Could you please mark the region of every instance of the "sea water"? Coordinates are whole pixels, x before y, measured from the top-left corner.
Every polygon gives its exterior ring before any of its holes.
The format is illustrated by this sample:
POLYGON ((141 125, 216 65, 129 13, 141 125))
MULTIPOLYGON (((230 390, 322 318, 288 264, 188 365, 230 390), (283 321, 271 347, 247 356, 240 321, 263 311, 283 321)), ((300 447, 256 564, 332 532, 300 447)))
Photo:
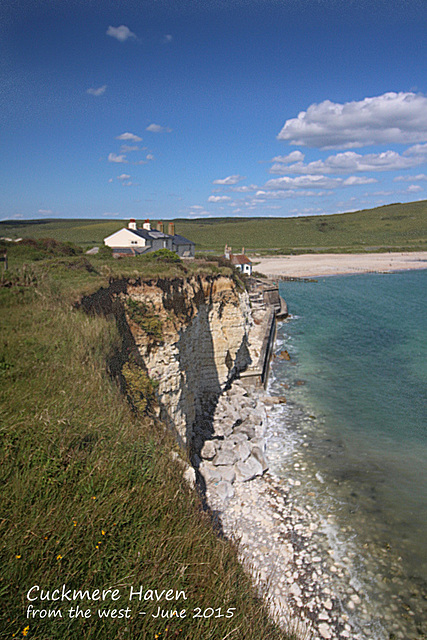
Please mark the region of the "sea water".
POLYGON ((291 317, 279 325, 269 385, 270 394, 286 395, 287 405, 276 410, 270 438, 277 440, 272 458, 273 471, 284 477, 299 475, 297 499, 318 510, 323 517, 322 535, 325 547, 330 546, 337 561, 348 564, 345 575, 363 596, 365 638, 425 638, 427 588, 427 315, 426 310, 427 270, 384 274, 370 274, 322 278, 315 282, 282 282, 279 290, 287 302, 291 317))

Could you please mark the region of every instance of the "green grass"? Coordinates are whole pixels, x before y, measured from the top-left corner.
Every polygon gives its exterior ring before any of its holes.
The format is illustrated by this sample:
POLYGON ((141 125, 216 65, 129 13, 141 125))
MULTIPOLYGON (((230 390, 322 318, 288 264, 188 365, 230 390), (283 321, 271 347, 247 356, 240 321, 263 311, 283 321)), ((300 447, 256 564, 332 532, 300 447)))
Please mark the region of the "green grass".
MULTIPOLYGON (((292 218, 215 218, 199 220, 175 219, 176 232, 196 242, 196 251, 214 251, 222 253, 227 242, 236 252, 240 252, 242 246, 251 251, 289 253, 314 252, 354 252, 400 250, 427 250, 427 200, 411 203, 395 204, 352 213, 292 218)), ((51 237, 64 242, 71 241, 85 248, 102 244, 103 238, 124 226, 124 221, 74 220, 45 220, 36 222, 0 222, 0 235, 11 237, 32 237, 36 238, 51 237)))
MULTIPOLYGON (((135 262, 90 260, 91 270, 76 256, 65 256, 24 264, 5 275, 0 290, 0 466, 2 515, 1 519, 0 638, 25 637, 41 640, 143 639, 211 639, 284 640, 285 635, 273 626, 237 559, 235 546, 215 534, 209 516, 203 509, 198 495, 189 489, 182 477, 182 468, 170 457, 177 444, 162 424, 147 412, 135 413, 109 372, 107 363, 127 360, 114 318, 87 314, 74 305, 81 295, 105 286, 124 269, 136 274, 135 262), (27 620, 27 591, 34 585, 53 590, 64 584, 73 589, 118 588, 122 598, 114 606, 109 599, 106 607, 131 608, 131 619, 98 620, 98 603, 85 603, 83 609, 92 609, 90 619, 69 619, 70 603, 33 602, 38 609, 61 609, 64 618, 27 620), (158 610, 155 603, 128 602, 130 587, 138 588, 184 590, 188 600, 170 604, 189 613, 185 619, 157 620, 150 615, 158 610), (195 607, 225 610, 235 606, 233 618, 192 618, 195 607)), ((185 275, 180 265, 160 264, 140 263, 139 277, 152 277, 153 272, 185 275)))

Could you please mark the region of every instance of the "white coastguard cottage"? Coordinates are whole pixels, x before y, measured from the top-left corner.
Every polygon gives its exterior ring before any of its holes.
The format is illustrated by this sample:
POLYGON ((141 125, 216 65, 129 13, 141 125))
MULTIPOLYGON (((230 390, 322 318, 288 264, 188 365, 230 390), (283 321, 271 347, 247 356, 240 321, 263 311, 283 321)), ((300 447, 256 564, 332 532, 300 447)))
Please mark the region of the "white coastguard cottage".
POLYGON ((155 251, 161 249, 167 249, 176 253, 181 257, 186 258, 194 257, 195 253, 195 243, 175 233, 174 222, 169 222, 168 227, 169 233, 164 233, 163 228, 163 222, 157 222, 157 229, 152 229, 149 220, 145 220, 142 228, 138 228, 135 219, 130 219, 128 226, 105 238, 103 243, 112 249, 114 257, 138 255, 155 251))
POLYGON ((239 269, 241 272, 250 276, 252 273, 252 263, 250 259, 245 255, 245 250, 243 246, 241 254, 233 254, 231 247, 225 245, 224 257, 230 260, 231 264, 239 269))

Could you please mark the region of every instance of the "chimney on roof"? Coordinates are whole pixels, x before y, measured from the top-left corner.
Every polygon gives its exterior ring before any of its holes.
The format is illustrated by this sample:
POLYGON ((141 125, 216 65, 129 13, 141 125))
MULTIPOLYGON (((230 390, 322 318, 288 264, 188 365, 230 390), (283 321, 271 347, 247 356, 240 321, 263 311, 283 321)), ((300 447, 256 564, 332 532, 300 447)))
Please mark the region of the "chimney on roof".
POLYGON ((168 227, 168 234, 172 236, 176 235, 175 234, 175 227, 174 222, 169 222, 168 227))
POLYGON ((128 225, 128 229, 135 230, 137 229, 136 222, 136 220, 132 218, 131 220, 130 218, 128 225))
POLYGON ((241 252, 243 256, 245 253, 245 249, 246 248, 242 247, 242 252, 241 252))
POLYGON ((149 231, 151 230, 151 227, 149 219, 146 219, 143 224, 143 229, 149 231))
POLYGON ((164 228, 163 223, 162 221, 158 221, 157 224, 157 230, 163 233, 164 232, 164 228))

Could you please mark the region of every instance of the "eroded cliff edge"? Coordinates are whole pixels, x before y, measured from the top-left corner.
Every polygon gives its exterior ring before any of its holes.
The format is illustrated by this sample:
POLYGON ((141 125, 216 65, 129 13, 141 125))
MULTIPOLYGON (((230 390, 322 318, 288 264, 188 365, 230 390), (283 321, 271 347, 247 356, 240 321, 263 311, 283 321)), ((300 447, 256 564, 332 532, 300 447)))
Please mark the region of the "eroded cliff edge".
POLYGON ((112 367, 118 373, 127 360, 133 360, 156 385, 160 419, 167 423, 176 433, 179 441, 192 454, 199 452, 211 428, 216 405, 221 394, 241 372, 257 364, 260 354, 260 345, 256 335, 262 329, 256 325, 252 317, 248 293, 238 287, 234 279, 219 275, 183 278, 130 279, 112 282, 110 287, 82 300, 85 310, 114 314, 119 325, 123 341, 122 352, 112 367))

